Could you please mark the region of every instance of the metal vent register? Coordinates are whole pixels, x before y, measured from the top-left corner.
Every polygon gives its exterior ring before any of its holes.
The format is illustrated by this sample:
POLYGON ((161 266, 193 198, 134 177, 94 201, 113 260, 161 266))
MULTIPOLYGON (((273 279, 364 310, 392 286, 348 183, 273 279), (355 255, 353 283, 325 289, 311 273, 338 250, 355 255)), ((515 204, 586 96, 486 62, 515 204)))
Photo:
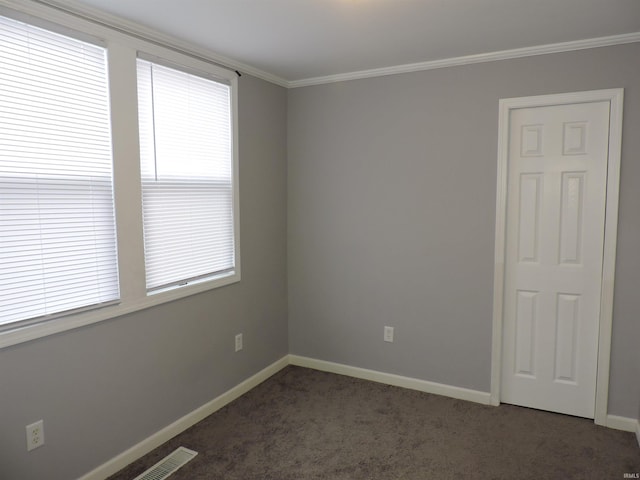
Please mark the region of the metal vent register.
POLYGON ((134 479, 135 480, 161 480, 165 479, 195 457, 198 453, 184 447, 180 447, 149 469, 134 479))

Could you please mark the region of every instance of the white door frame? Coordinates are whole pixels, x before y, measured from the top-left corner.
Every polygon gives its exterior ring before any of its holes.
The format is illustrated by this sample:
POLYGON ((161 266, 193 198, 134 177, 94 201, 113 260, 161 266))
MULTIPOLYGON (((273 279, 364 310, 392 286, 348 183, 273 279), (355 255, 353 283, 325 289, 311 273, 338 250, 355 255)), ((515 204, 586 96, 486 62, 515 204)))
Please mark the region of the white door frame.
POLYGON ((491 405, 500 405, 502 359, 502 347, 506 234, 506 218, 507 200, 510 110, 514 109, 606 101, 610 102, 609 141, 607 177, 601 300, 600 308, 595 411, 595 424, 607 425, 613 302, 616 250, 622 129, 623 88, 504 99, 499 100, 499 117, 496 216, 494 282, 491 390, 490 399, 491 405))

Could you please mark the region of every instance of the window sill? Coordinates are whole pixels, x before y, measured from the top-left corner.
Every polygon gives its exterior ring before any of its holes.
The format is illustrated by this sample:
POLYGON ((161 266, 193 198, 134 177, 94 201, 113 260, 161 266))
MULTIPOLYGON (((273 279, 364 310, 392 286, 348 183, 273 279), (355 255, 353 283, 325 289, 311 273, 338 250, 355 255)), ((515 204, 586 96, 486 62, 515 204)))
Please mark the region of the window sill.
POLYGON ((142 299, 123 301, 119 303, 73 314, 66 315, 45 321, 0 332, 0 349, 55 334, 107 320, 152 307, 235 283, 240 282, 240 271, 235 271, 224 274, 213 279, 148 295, 142 299))

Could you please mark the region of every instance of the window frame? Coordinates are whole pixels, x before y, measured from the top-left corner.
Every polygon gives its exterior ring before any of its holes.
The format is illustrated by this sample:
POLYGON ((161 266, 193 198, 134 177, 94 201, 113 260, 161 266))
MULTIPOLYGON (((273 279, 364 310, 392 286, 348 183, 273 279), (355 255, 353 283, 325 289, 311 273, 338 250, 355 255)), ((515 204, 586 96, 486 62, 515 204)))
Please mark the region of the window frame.
POLYGON ((120 300, 113 304, 45 317, 41 321, 13 327, 8 323, 0 333, 0 349, 6 347, 117 317, 239 282, 241 278, 238 131, 238 76, 235 71, 218 66, 208 59, 167 43, 148 40, 111 27, 104 22, 98 22, 40 4, 11 5, 10 9, 0 5, 0 15, 12 18, 65 35, 102 46, 107 49, 107 67, 110 102, 115 214, 118 267, 120 288, 120 300), (227 84, 231 89, 233 219, 235 258, 235 270, 200 281, 158 292, 147 292, 145 271, 139 141, 136 61, 139 56, 146 59, 155 59, 159 62, 227 84))
MULTIPOLYGON (((223 270, 177 279, 162 286, 149 286, 149 279, 147 274, 147 295, 155 295, 178 288, 184 288, 190 284, 202 283, 233 275, 235 271, 237 245, 234 244, 232 253, 233 263, 231 267, 223 270)), ((156 66, 187 74, 210 82, 214 82, 229 89, 229 114, 232 115, 231 98, 233 89, 228 79, 222 79, 213 75, 209 72, 200 71, 190 67, 172 64, 164 59, 152 56, 139 51, 137 55, 137 67, 140 61, 149 63, 151 67, 156 66)), ((237 189, 237 185, 234 185, 234 180, 238 176, 233 170, 234 163, 233 158, 234 149, 233 144, 233 125, 230 125, 231 141, 230 147, 231 173, 230 181, 224 185, 231 190, 232 218, 236 218, 233 208, 233 194, 237 189)), ((157 115, 156 100, 151 94, 152 111, 157 115)), ((153 241, 151 233, 144 233, 145 244, 148 240, 153 241)), ((160 146, 154 145, 155 155, 161 150, 160 146)), ((143 228, 145 227, 144 212, 144 194, 143 197, 143 228)), ((146 267, 150 266, 149 257, 145 256, 146 267)), ((165 180, 160 181, 165 184, 176 182, 165 180)), ((237 225, 231 225, 233 234, 237 225)), ((144 191, 145 181, 140 181, 144 191)), ((209 183, 204 179, 199 182, 209 183)), ((151 89, 156 88, 150 84, 151 89)), ((151 222, 146 225, 151 227, 151 222)), ((231 116, 229 120, 233 123, 231 116)))

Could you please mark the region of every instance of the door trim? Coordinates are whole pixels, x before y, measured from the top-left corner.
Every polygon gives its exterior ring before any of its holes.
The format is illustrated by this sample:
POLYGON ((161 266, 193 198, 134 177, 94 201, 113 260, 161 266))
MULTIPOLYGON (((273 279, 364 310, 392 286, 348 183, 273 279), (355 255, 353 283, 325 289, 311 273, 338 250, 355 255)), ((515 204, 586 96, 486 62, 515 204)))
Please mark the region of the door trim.
POLYGON ((493 314, 492 359, 490 403, 496 406, 500 404, 502 358, 502 346, 506 233, 506 219, 508 176, 509 130, 510 111, 514 109, 607 101, 610 105, 609 139, 604 236, 601 301, 600 305, 595 410, 595 424, 607 425, 607 420, 614 286, 618 213, 622 128, 623 98, 624 89, 612 89, 504 99, 499 100, 499 116, 495 246, 493 314))

